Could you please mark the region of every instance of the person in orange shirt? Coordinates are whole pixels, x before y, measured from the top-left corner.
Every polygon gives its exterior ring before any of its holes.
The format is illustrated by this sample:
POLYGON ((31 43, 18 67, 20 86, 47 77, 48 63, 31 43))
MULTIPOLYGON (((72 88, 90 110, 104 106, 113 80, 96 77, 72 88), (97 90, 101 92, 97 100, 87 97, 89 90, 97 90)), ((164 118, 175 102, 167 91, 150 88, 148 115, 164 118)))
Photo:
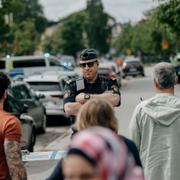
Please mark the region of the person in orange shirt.
POLYGON ((10 85, 10 81, 7 75, 1 72, 0 73, 0 180, 26 180, 27 178, 26 170, 21 159, 21 150, 20 146, 21 132, 21 126, 19 120, 14 116, 4 111, 4 102, 7 96, 7 90, 10 85))

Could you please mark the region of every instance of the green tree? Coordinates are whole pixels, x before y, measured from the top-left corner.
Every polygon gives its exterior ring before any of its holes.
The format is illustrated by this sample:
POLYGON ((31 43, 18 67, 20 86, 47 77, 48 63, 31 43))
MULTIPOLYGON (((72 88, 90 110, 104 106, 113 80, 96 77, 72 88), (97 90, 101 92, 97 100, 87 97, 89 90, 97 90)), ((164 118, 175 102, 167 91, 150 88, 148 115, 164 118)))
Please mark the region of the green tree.
POLYGON ((43 14, 43 10, 41 6, 38 1, 39 0, 9 0, 8 1, 3 0, 2 3, 2 7, 0 10, 0 47, 1 47, 0 51, 4 55, 7 53, 12 53, 15 44, 17 51, 14 51, 14 54, 20 54, 33 53, 39 42, 40 44, 40 35, 45 29, 47 25, 47 21, 43 14), (32 31, 33 29, 32 35, 31 33, 27 33, 28 29, 27 30, 28 26, 30 29, 28 30, 32 31), (10 21, 5 22, 5 17, 10 19, 10 21), (22 39, 21 37, 21 33, 23 37, 22 39), (22 47, 22 43, 23 45, 25 47, 22 47), (31 38, 34 37, 33 39, 31 38), (29 50, 27 49, 30 48, 29 50))
POLYGON ((88 0, 87 3, 87 8, 84 10, 77 13, 73 13, 73 14, 65 18, 60 21, 60 25, 57 30, 52 37, 47 38, 44 43, 44 47, 45 51, 49 50, 54 53, 60 53, 64 54, 75 55, 74 56, 85 47, 88 47, 97 49, 100 53, 101 54, 105 54, 109 51, 111 40, 111 27, 108 23, 109 19, 110 20, 114 21, 114 18, 111 17, 103 11, 103 6, 101 2, 101 0, 88 0))
POLYGON ((122 31, 121 33, 114 43, 113 44, 113 45, 116 50, 116 52, 121 52, 125 54, 126 48, 131 48, 131 40, 133 35, 132 32, 132 27, 130 23, 125 23, 125 25, 124 23, 122 27, 122 31))
POLYGON ((103 5, 101 1, 102 0, 88 0, 87 2, 87 6, 86 13, 87 11, 87 16, 85 24, 85 30, 87 34, 88 39, 88 43, 89 47, 97 49, 100 53, 104 54, 108 52, 110 47, 111 33, 111 28, 108 24, 108 21, 109 17, 103 10, 103 5))
POLYGON ((44 45, 44 51, 47 51, 53 54, 64 54, 76 56, 76 53, 84 48, 83 26, 83 24, 85 16, 84 12, 78 12, 80 13, 76 13, 62 20, 59 26, 55 32, 52 37, 49 37, 45 40, 44 45))
POLYGON ((39 39, 39 35, 36 30, 35 27, 34 22, 32 21, 25 21, 25 22, 21 24, 21 29, 18 28, 18 26, 14 27, 15 31, 15 38, 16 48, 17 50, 16 55, 20 55, 27 54, 25 55, 33 54, 37 47, 39 39))
POLYGON ((47 20, 44 16, 43 9, 41 5, 40 5, 38 0, 9 0, 11 1, 11 5, 13 8, 11 10, 14 15, 14 22, 19 25, 25 21, 28 20, 33 20, 35 25, 36 30, 40 33, 42 33, 47 26, 47 20))
POLYGON ((160 4, 158 8, 158 20, 162 23, 168 25, 171 29, 172 31, 178 35, 180 35, 180 25, 179 27, 180 21, 180 5, 179 0, 167 0, 169 1, 164 1, 164 3, 160 4))
POLYGON ((167 1, 161 0, 164 3, 161 3, 157 9, 157 19, 159 22, 160 23, 165 25, 171 32, 175 38, 176 43, 175 41, 174 51, 180 51, 180 25, 179 27, 180 21, 180 5, 179 0, 165 0, 167 1))
POLYGON ((61 44, 62 54, 70 54, 74 56, 76 56, 76 53, 81 50, 84 46, 83 45, 83 25, 82 23, 84 16, 78 15, 79 16, 74 16, 68 20, 64 22, 62 27, 61 30, 61 40, 62 40, 61 44))
POLYGON ((5 22, 5 18, 9 13, 9 0, 8 2, 2 1, 2 7, 0 9, 0 55, 3 56, 6 54, 9 44, 12 40, 12 33, 10 27, 10 25, 5 22))
POLYGON ((146 20, 142 20, 142 21, 133 26, 130 23, 123 26, 123 30, 114 45, 116 48, 118 53, 119 52, 124 52, 125 54, 127 48, 130 48, 134 54, 138 53, 136 52, 141 52, 142 54, 147 55, 156 56, 157 58, 161 58, 162 56, 166 58, 173 52, 176 42, 177 41, 174 32, 173 34, 168 26, 161 23, 157 20, 158 13, 157 9, 154 9, 146 13, 146 20), (163 41, 166 41, 168 44, 168 46, 165 50, 162 45, 163 41))

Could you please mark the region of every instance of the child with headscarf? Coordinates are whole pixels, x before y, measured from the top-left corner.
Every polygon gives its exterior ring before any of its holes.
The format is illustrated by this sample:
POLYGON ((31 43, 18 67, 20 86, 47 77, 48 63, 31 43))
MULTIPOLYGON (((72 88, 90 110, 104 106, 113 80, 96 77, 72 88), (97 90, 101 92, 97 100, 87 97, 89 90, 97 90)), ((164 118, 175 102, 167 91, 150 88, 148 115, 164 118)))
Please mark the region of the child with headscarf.
POLYGON ((136 166, 133 158, 128 153, 126 146, 123 141, 124 140, 119 140, 119 138, 115 133, 108 129, 100 127, 94 127, 82 131, 73 137, 70 147, 65 158, 63 162, 63 172, 65 180, 72 180, 74 179, 79 180, 84 179, 89 180, 87 179, 94 180, 143 180, 144 178, 142 168, 136 166))

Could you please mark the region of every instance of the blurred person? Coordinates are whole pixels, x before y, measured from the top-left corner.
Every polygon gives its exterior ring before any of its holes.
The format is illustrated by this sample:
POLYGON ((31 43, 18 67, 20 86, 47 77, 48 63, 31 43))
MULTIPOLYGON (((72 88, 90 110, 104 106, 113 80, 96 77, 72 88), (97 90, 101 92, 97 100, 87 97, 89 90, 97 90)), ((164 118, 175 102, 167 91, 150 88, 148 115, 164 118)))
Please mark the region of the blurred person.
POLYGON ((72 180, 74 179, 79 180, 83 179, 90 180, 132 180, 140 180, 144 179, 143 177, 143 173, 141 168, 136 167, 133 159, 128 153, 125 145, 123 141, 120 141, 116 134, 106 128, 98 127, 93 127, 95 128, 90 128, 82 131, 76 135, 72 140, 70 147, 65 158, 63 162, 63 172, 65 180, 72 180))
POLYGON ((0 73, 0 180, 26 180, 27 178, 26 171, 21 158, 21 149, 20 145, 21 133, 21 126, 19 120, 14 116, 8 113, 3 110, 4 106, 4 102, 7 97, 7 90, 10 85, 10 81, 8 77, 8 76, 1 72, 0 73))
MULTIPOLYGON (((76 133, 93 126, 101 126, 105 128, 107 128, 113 131, 117 134, 118 132, 118 122, 116 116, 115 118, 115 113, 112 105, 107 101, 101 98, 95 98, 97 99, 92 99, 90 100, 81 107, 78 113, 76 122, 73 127, 73 131, 74 131, 72 138, 72 140, 76 133)), ((136 165, 142 167, 141 161, 139 157, 139 153, 137 149, 135 144, 130 140, 129 139, 122 136, 119 136, 120 141, 124 142, 128 150, 128 153, 134 158, 136 165)), ((57 165, 48 179, 49 180, 53 180, 64 179, 62 172, 62 161, 60 161, 57 165)))
POLYGON ((122 66, 123 64, 123 59, 121 57, 117 57, 115 60, 115 62, 118 66, 122 66))
POLYGON ((176 67, 180 65, 180 61, 178 57, 179 56, 175 54, 177 53, 172 53, 172 55, 170 57, 170 61, 173 66, 176 67))
POLYGON ((80 59, 79 64, 83 74, 83 77, 79 77, 81 78, 75 80, 71 80, 66 83, 64 97, 64 109, 67 115, 74 116, 76 116, 81 106, 90 99, 91 99, 99 97, 106 99, 114 106, 119 106, 120 104, 120 92, 119 87, 116 80, 99 76, 98 73, 99 59, 97 53, 94 49, 84 49, 80 55, 80 59))
MULTIPOLYGON (((101 126, 110 129, 116 133, 117 135, 118 133, 118 121, 115 115, 115 113, 113 107, 109 102, 105 100, 100 98, 95 98, 97 99, 92 99, 82 106, 78 113, 76 122, 73 128, 73 130, 81 131, 87 128, 95 126, 101 126)), ((127 146, 128 150, 133 156, 137 165, 140 166, 142 166, 141 161, 139 157, 139 153, 134 142, 125 137, 121 135, 119 135, 120 139, 124 139, 123 140, 127 146)))
POLYGON ((177 56, 174 52, 170 58, 170 61, 171 63, 174 67, 176 71, 176 74, 178 78, 178 81, 176 82, 180 83, 180 73, 179 75, 180 71, 180 55, 178 52, 177 56))
POLYGON ((145 180, 175 180, 179 179, 180 155, 180 146, 179 142, 180 136, 180 99, 174 95, 175 91, 175 86, 177 79, 176 75, 175 70, 172 64, 164 62, 156 64, 154 68, 153 78, 153 82, 156 92, 155 96, 142 102, 138 104, 133 113, 130 124, 129 128, 130 138, 134 141, 138 148, 144 169, 145 175, 145 180))

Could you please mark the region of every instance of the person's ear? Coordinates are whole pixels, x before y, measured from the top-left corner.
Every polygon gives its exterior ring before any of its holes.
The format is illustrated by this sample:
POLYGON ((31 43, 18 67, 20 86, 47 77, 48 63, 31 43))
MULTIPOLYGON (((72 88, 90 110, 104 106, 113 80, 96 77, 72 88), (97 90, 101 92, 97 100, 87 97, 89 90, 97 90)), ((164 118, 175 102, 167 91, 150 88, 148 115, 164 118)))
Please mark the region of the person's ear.
POLYGON ((7 97, 7 90, 5 90, 4 95, 4 99, 8 98, 7 97))
POLYGON ((154 87, 158 89, 158 84, 154 78, 153 81, 154 87))

